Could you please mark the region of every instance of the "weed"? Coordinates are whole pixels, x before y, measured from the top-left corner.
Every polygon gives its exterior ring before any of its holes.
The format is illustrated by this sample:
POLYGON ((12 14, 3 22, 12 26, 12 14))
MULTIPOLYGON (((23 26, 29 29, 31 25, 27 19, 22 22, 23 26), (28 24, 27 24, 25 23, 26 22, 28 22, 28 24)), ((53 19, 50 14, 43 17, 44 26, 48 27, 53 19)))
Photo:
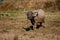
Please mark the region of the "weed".
POLYGON ((18 40, 18 35, 15 35, 14 38, 14 40, 18 40))

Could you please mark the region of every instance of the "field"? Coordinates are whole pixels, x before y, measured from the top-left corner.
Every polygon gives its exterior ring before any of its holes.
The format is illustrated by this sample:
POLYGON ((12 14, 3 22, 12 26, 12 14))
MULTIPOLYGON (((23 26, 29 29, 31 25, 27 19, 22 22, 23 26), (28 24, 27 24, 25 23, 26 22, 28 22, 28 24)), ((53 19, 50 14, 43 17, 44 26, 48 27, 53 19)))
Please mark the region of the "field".
POLYGON ((46 11, 45 15, 46 13, 45 24, 45 28, 42 27, 38 29, 27 31, 24 30, 23 27, 28 27, 30 24, 29 20, 27 20, 26 15, 23 11, 10 11, 8 12, 0 12, 0 40, 60 40, 60 12, 58 11, 46 11))

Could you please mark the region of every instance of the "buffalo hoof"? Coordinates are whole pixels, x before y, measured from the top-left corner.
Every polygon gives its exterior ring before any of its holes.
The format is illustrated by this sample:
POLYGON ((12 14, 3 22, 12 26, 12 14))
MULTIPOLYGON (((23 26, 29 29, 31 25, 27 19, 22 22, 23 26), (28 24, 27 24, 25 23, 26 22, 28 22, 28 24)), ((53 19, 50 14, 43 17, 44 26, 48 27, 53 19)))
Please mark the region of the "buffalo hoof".
POLYGON ((35 26, 37 26, 36 29, 38 29, 42 26, 42 22, 40 22, 35 26))
POLYGON ((30 25, 30 29, 33 30, 34 30, 32 25, 31 27, 30 25))
POLYGON ((27 30, 26 31, 34 30, 33 27, 34 26, 31 26, 23 29, 27 30))
POLYGON ((27 31, 30 31, 30 28, 23 28, 27 31))
POLYGON ((42 25, 37 25, 36 29, 39 29, 41 26, 42 25))

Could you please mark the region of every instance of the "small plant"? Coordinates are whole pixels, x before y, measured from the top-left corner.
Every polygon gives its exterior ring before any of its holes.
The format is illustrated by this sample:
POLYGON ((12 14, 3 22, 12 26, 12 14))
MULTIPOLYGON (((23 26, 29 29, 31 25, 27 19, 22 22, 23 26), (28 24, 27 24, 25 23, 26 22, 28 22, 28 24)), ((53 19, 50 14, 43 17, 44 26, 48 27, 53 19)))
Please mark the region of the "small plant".
POLYGON ((8 30, 6 29, 1 30, 4 32, 8 32, 8 30))
POLYGON ((4 14, 0 14, 0 16, 4 16, 4 14))
POLYGON ((56 0, 56 4, 59 11, 60 9, 60 0, 56 0))
POLYGON ((48 8, 54 6, 52 4, 54 3, 50 2, 46 2, 45 4, 45 8, 48 8))
POLYGON ((4 33, 9 32, 11 28, 8 26, 4 26, 2 29, 3 34, 4 33))
POLYGON ((18 35, 15 35, 14 38, 14 40, 18 40, 18 35))

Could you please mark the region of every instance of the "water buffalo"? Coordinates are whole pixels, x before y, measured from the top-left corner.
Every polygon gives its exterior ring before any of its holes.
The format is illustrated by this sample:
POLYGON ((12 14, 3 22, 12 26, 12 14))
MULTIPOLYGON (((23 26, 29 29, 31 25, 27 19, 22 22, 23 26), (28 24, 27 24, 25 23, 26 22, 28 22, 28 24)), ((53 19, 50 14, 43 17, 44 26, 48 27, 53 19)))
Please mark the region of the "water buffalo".
POLYGON ((26 13, 27 19, 30 20, 30 21, 32 25, 30 27, 33 31, 33 25, 36 24, 36 29, 37 29, 43 25, 41 24, 45 22, 45 13, 42 9, 38 9, 40 10, 29 11, 26 13))

